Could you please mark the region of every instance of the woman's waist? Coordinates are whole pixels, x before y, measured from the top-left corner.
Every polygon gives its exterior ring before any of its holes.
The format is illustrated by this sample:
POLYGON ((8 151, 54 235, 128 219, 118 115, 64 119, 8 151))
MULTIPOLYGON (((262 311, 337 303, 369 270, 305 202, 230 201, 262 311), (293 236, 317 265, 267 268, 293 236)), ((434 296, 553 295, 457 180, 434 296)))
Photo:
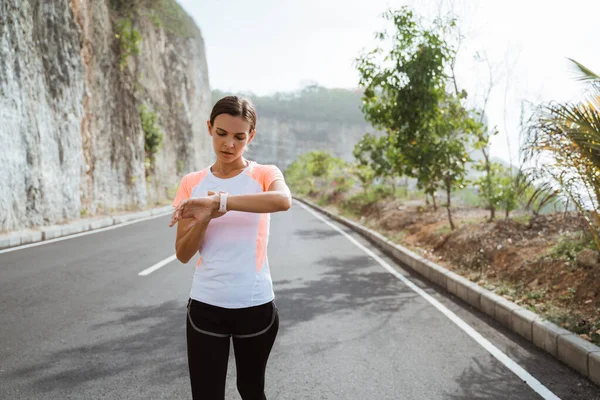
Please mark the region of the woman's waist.
POLYGON ((243 263, 230 264, 230 263, 215 261, 208 261, 202 260, 200 264, 196 267, 194 274, 194 282, 204 282, 221 287, 222 286, 253 286, 265 280, 270 280, 269 269, 265 268, 257 269, 255 261, 243 263))
POLYGON ((274 296, 271 279, 266 279, 252 283, 248 281, 239 282, 229 282, 217 281, 213 279, 204 279, 195 275, 190 295, 192 299, 225 308, 240 308, 253 306, 273 300, 274 296))
POLYGON ((257 259, 254 255, 242 257, 212 257, 209 255, 202 254, 196 269, 196 274, 205 274, 218 276, 221 275, 231 276, 250 275, 257 273, 256 262, 257 264, 257 259))

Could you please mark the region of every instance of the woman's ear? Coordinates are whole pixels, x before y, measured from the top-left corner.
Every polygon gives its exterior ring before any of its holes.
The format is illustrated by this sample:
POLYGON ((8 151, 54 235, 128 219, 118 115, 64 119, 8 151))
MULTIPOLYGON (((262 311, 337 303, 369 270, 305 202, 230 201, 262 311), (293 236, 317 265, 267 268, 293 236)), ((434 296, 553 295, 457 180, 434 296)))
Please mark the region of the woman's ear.
POLYGON ((255 129, 250 132, 250 137, 247 144, 250 144, 254 138, 256 134, 256 129, 255 129))
POLYGON ((210 120, 208 120, 207 123, 207 128, 210 136, 212 136, 212 128, 210 120))

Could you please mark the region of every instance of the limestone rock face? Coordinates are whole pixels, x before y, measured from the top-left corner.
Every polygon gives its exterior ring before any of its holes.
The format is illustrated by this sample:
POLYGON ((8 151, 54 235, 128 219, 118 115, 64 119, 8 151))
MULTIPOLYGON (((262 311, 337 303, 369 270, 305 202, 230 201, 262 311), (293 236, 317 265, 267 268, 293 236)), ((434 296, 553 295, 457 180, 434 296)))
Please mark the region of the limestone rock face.
MULTIPOLYGON (((288 119, 284 120, 273 117, 259 117, 257 125, 257 135, 249 147, 248 158, 267 164, 275 164, 283 170, 295 161, 297 157, 305 153, 316 150, 328 151, 333 155, 349 162, 354 161, 353 152, 354 148, 367 131, 380 136, 382 132, 377 132, 368 123, 340 123, 336 121, 313 121, 288 119)), ((260 107, 257 112, 260 114, 260 107)))
POLYGON ((201 167, 211 161, 212 150, 205 122, 210 111, 211 99, 203 40, 199 30, 174 0, 139 1, 139 9, 131 8, 126 15, 115 9, 120 0, 1 0, 0 5, 0 232, 56 223, 104 211, 135 209, 172 197, 181 175, 201 167), (154 115, 163 139, 155 155, 154 165, 149 169, 140 114, 142 105, 154 115), (135 50, 122 62, 125 47, 118 37, 120 23, 126 19, 139 35, 135 50))

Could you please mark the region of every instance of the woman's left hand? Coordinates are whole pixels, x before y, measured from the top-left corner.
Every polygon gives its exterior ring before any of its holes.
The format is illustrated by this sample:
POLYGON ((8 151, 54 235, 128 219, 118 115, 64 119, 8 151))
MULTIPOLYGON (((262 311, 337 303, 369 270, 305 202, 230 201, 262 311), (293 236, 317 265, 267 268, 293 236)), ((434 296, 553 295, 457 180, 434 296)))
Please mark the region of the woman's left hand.
POLYGON ((176 224, 179 220, 191 218, 195 219, 197 223, 220 217, 226 214, 218 211, 219 203, 219 195, 213 192, 208 192, 209 196, 187 199, 181 202, 174 212, 169 226, 171 227, 176 224))

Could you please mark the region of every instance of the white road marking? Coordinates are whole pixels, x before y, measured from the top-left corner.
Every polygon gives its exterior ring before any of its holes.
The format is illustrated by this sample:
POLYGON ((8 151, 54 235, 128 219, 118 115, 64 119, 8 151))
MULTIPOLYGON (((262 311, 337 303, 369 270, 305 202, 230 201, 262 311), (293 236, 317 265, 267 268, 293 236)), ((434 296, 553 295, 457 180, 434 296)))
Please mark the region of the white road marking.
POLYGON ((175 254, 165 259, 146 269, 138 273, 139 276, 146 276, 155 271, 168 264, 176 259, 176 255, 175 254))
POLYGON ((131 221, 109 226, 104 228, 94 229, 87 231, 79 233, 38 242, 33 243, 19 246, 2 250, 0 250, 0 254, 9 252, 13 251, 22 250, 28 248, 52 243, 56 242, 75 238, 83 236, 101 232, 118 228, 122 227, 136 223, 172 214, 172 211, 154 215, 147 217, 142 218, 131 221))
POLYGON ((421 296, 441 312, 479 344, 498 360, 514 373, 545 400, 561 400, 559 398, 524 369, 480 334, 472 327, 434 298, 417 286, 382 259, 334 224, 303 203, 296 202, 303 208, 344 236, 354 244, 374 259, 384 268, 393 275, 399 279, 411 289, 421 296))

